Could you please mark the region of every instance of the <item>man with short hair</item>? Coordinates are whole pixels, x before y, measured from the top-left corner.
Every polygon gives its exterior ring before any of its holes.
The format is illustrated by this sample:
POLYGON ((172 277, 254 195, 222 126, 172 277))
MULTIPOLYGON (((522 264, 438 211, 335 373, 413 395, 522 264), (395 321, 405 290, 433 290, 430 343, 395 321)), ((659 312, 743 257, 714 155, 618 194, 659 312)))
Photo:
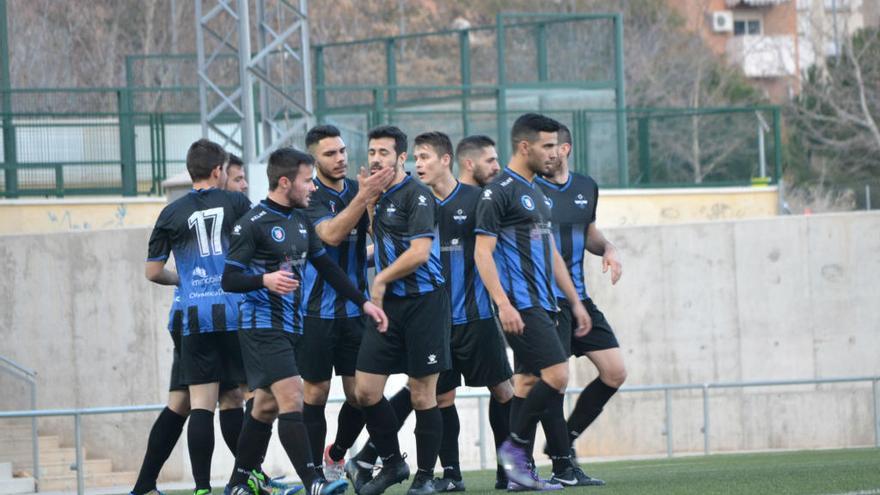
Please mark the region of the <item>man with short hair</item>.
MULTIPOLYGON (((560 146, 557 162, 537 182, 551 202, 554 236, 561 255, 565 261, 580 299, 590 314, 593 327, 587 335, 580 337, 572 335, 571 307, 561 294, 557 291, 559 333, 568 354, 575 356, 586 356, 597 368, 599 376, 585 388, 578 398, 567 424, 570 444, 565 447, 574 454, 573 443, 602 411, 604 406, 622 385, 627 375, 618 342, 609 323, 588 294, 584 279, 584 250, 602 258, 603 273, 611 269, 611 283, 616 284, 622 274, 622 265, 616 247, 607 240, 595 224, 598 195, 598 185, 591 177, 572 172, 568 161, 572 148, 571 132, 562 124, 558 133, 560 146)), ((552 480, 567 486, 604 485, 603 481, 587 475, 574 463, 574 459, 555 459, 552 480)), ((561 423, 565 418, 559 413, 554 420, 561 423)))
POLYGON ((532 441, 534 428, 543 412, 549 408, 562 408, 563 396, 568 380, 567 356, 557 334, 555 321, 557 306, 553 291, 554 280, 571 304, 577 335, 582 335, 590 329, 589 315, 581 303, 564 263, 556 249, 551 226, 549 202, 533 180, 556 161, 558 122, 540 114, 524 114, 516 120, 511 131, 512 157, 508 166, 483 190, 477 209, 475 261, 483 282, 497 307, 499 319, 515 356, 514 395, 511 418, 511 435, 497 451, 513 489, 520 487, 540 490, 561 489, 560 485, 541 480, 529 464, 531 453, 527 450, 532 441), (540 379, 531 387, 524 379, 526 374, 538 375, 540 379))
MULTIPOLYGON (((474 266, 476 207, 481 195, 481 188, 458 182, 452 174, 453 151, 449 136, 440 132, 427 132, 416 137, 414 143, 417 173, 420 180, 431 188, 439 208, 439 231, 441 258, 452 310, 451 351, 453 368, 440 374, 437 389, 438 403, 443 421, 443 434, 439 456, 444 475, 434 480, 434 487, 439 492, 465 491, 465 487, 460 470, 458 444, 460 424, 455 404, 455 391, 464 375, 466 385, 472 387, 487 387, 491 394, 489 417, 497 449, 509 435, 510 401, 513 395, 510 379, 512 373, 506 353, 505 341, 495 321, 491 300, 474 266)), ((507 488, 507 481, 500 465, 495 488, 507 488)))
MULTIPOLYGON (((169 407, 161 413, 150 435, 150 445, 134 493, 155 490, 155 480, 162 465, 169 455, 189 410, 188 444, 195 483, 195 494, 210 493, 210 466, 214 443, 213 413, 218 401, 241 405, 241 396, 236 384, 245 382, 237 336, 239 296, 224 293, 219 286, 233 222, 251 207, 245 195, 219 190, 226 181, 227 153, 217 144, 203 138, 193 144, 187 152, 187 169, 193 181, 193 191, 166 206, 160 214, 151 236, 145 272, 148 279, 158 284, 178 286, 181 311, 178 317, 172 310, 172 331, 180 329, 178 367, 172 370, 172 391, 169 395, 169 407), (164 268, 169 256, 173 251, 177 273, 164 268), (188 392, 182 391, 181 386, 187 386, 188 392), (230 384, 221 390, 221 383, 230 384)), ((242 427, 222 420, 224 436, 238 433, 242 427)))
POLYGON ((416 417, 416 438, 418 471, 408 491, 409 495, 433 494, 433 471, 440 445, 442 420, 436 401, 436 387, 439 373, 450 368, 449 344, 450 308, 439 257, 439 241, 437 234, 436 205, 429 190, 412 179, 402 168, 406 159, 407 137, 397 126, 380 126, 368 133, 368 155, 372 174, 388 168, 394 171, 393 179, 376 204, 372 219, 375 266, 377 271, 370 291, 373 302, 385 308, 390 322, 387 332, 383 334, 371 327, 365 331, 358 357, 356 376, 356 394, 363 411, 368 431, 384 464, 380 473, 361 488, 360 495, 378 495, 394 484, 409 479, 409 468, 401 455, 396 434, 399 424, 392 407, 382 394, 389 374, 404 372, 408 375, 412 404, 416 417))
POLYGON ((464 184, 481 187, 485 187, 500 171, 495 143, 490 137, 483 135, 474 135, 463 138, 457 145, 455 153, 459 166, 459 181, 464 184))
POLYGON ((247 193, 248 189, 248 183, 246 179, 243 161, 237 155, 230 153, 229 164, 227 168, 227 178, 224 189, 238 192, 247 193))
POLYGON ((271 435, 271 424, 277 416, 279 438, 297 473, 311 495, 334 495, 344 493, 347 483, 343 480, 328 482, 315 467, 302 414, 302 386, 294 350, 296 337, 302 333, 302 292, 299 288, 306 260, 310 261, 326 282, 348 300, 354 301, 383 330, 387 324, 384 312, 367 300, 326 252, 310 221, 298 208, 306 208, 314 188, 312 181, 313 157, 291 148, 281 148, 270 155, 267 170, 269 189, 268 197, 238 221, 232 231, 232 243, 222 280, 223 290, 247 294, 241 306, 242 328, 239 335, 249 388, 255 392, 253 411, 245 420, 236 455, 236 464, 228 485, 231 495, 261 495, 258 467, 271 435))
MULTIPOLYGON (((357 356, 366 323, 358 306, 346 300, 325 281, 310 262, 304 268, 303 303, 303 333, 296 346, 296 357, 303 381, 303 419, 309 432, 313 458, 317 461, 323 458, 325 476, 332 481, 344 476, 344 455, 354 443, 364 426, 363 416, 357 405, 354 393, 354 375, 357 356), (324 449, 327 426, 324 411, 330 390, 330 381, 333 370, 341 378, 346 399, 339 411, 336 440, 324 449)), ((367 258, 366 241, 369 226, 368 205, 374 204, 392 177, 394 171, 384 170, 371 176, 363 169, 356 180, 345 178, 348 170, 347 149, 339 129, 331 125, 319 125, 307 131, 305 142, 310 154, 315 158, 316 174, 313 180, 315 190, 304 213, 308 216, 331 258, 344 270, 360 292, 367 294, 367 258)))

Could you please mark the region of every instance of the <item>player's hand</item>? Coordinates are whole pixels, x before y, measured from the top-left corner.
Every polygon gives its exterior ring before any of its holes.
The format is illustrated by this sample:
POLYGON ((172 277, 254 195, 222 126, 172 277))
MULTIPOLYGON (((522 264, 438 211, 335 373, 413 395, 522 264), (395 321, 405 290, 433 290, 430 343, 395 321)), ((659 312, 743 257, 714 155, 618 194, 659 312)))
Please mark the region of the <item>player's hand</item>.
POLYGON ((299 288, 299 281, 295 279, 292 272, 283 270, 279 270, 274 272, 265 274, 263 276, 263 285, 272 292, 281 295, 285 295, 291 293, 299 288))
POLYGON ((579 302, 572 306, 572 313, 575 325, 574 334, 577 337, 582 337, 588 334, 592 328, 592 322, 588 312, 586 310, 582 303, 579 302))
POLYGON ((376 325, 378 332, 383 333, 387 331, 389 322, 386 314, 382 309, 368 300, 363 306, 364 314, 372 318, 376 325))
POLYGON ((515 335, 519 335, 523 333, 525 326, 523 321, 518 311, 508 302, 498 307, 498 317, 504 331, 515 335))
POLYGON ((387 286, 385 282, 382 281, 378 275, 374 279, 370 289, 371 303, 381 309, 383 306, 383 301, 387 286))
POLYGON ((385 189, 392 179, 394 174, 394 170, 389 168, 384 168, 371 175, 368 167, 362 167, 357 178, 359 186, 359 193, 363 194, 368 204, 374 204, 385 189))
POLYGON ((612 285, 616 284, 622 276, 622 263, 616 248, 614 247, 610 247, 606 249, 602 259, 602 269, 603 273, 607 273, 608 269, 611 268, 611 279, 612 285))

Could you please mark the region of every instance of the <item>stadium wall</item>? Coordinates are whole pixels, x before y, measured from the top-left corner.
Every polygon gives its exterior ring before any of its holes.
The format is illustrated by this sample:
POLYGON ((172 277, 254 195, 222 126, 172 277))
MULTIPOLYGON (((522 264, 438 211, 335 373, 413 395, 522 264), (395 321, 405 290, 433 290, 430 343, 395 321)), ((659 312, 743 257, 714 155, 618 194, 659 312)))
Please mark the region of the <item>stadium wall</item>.
MULTIPOLYGON (((608 228, 607 235, 620 247, 625 265, 624 278, 613 289, 594 258, 590 262, 588 289, 614 327, 621 342, 631 385, 880 375, 880 310, 874 288, 880 275, 880 213, 868 212, 641 227, 608 228)), ((38 408, 85 407, 164 402, 172 345, 164 330, 172 291, 146 282, 142 274, 149 229, 131 228, 88 232, 0 236, 0 258, 5 276, 0 283, 0 353, 38 371, 38 408)), ((710 432, 713 451, 859 446, 874 444, 870 383, 712 391, 710 432)), ((603 456, 665 454, 663 393, 620 393, 578 445, 580 455, 603 456)), ((112 458, 118 469, 137 469, 154 414, 85 418, 83 436, 90 455, 112 458)), ((702 405, 700 393, 677 392, 673 394, 673 437, 676 453, 702 451, 702 405)), ((461 454, 464 467, 478 466, 476 401, 463 401, 459 407, 462 419, 461 454)), ((166 480, 190 476, 181 445, 163 473, 166 480)), ((72 419, 41 420, 41 431, 60 434, 72 446, 72 419)), ((266 466, 273 475, 291 469, 279 445, 273 441, 266 466)), ((233 464, 217 430, 215 473, 223 477, 233 464)), ((585 359, 577 360, 570 385, 583 386, 596 375, 585 359)), ((414 453, 411 417, 404 428, 402 448, 414 453)), ((0 393, 0 408, 22 408, 21 399, 0 393)), ((334 435, 336 406, 328 406, 329 434, 334 435)), ((387 389, 392 393, 402 381, 396 376, 387 389)))
MULTIPOLYGON (((775 186, 765 187, 694 188, 668 189, 602 189, 599 204, 598 218, 602 227, 632 225, 662 224, 712 220, 773 217, 777 214, 778 194, 775 186)), ((73 199, 40 199, 0 200, 0 234, 19 234, 57 232, 152 226, 166 202, 165 198, 77 198, 73 199)))

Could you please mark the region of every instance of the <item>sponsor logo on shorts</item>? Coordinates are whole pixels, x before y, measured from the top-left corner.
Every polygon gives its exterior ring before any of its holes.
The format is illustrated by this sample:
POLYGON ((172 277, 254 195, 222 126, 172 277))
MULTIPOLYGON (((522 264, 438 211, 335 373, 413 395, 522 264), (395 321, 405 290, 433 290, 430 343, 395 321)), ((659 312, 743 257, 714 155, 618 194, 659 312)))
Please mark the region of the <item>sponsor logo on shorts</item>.
POLYGON ((437 358, 438 357, 434 354, 429 354, 427 358, 427 364, 432 365, 436 364, 438 363, 437 358))

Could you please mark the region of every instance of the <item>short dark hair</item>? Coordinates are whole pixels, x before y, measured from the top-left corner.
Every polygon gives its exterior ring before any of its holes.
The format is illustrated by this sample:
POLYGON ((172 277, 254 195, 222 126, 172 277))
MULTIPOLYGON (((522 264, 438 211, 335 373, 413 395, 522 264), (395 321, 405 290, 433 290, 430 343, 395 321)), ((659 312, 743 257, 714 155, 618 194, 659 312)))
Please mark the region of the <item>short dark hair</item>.
POLYGON ((318 125, 308 130, 305 140, 305 144, 307 149, 321 141, 323 139, 330 137, 340 137, 341 135, 340 130, 336 127, 332 125, 318 125))
POLYGON ((478 151, 480 151, 488 147, 494 147, 496 142, 486 135, 471 135, 473 136, 468 136, 459 141, 454 154, 460 159, 465 155, 478 151))
POLYGON ((188 150, 186 158, 186 167, 193 182, 197 181, 207 179, 211 176, 212 171, 218 166, 222 166, 227 163, 228 154, 219 144, 204 138, 193 143, 188 150))
POLYGON ((407 136, 399 127, 388 125, 383 125, 371 129, 368 134, 368 142, 371 140, 385 138, 392 138, 395 142, 395 151, 398 156, 407 151, 407 136))
POLYGON ((571 133, 569 129, 565 124, 559 123, 559 130, 557 131, 558 139, 558 144, 567 144, 572 145, 572 137, 571 133))
POLYGON ((291 180, 298 174, 300 166, 305 165, 310 166, 314 164, 314 158, 309 154, 296 149, 292 147, 283 147, 272 152, 268 160, 267 173, 270 191, 275 190, 279 184, 280 178, 285 177, 291 180))
POLYGON ((449 155, 451 160, 454 156, 451 140, 447 134, 437 131, 430 131, 421 134, 416 137, 414 141, 414 146, 427 145, 431 146, 440 158, 445 154, 449 155))
POLYGON ((229 160, 228 167, 230 166, 234 166, 243 167, 244 164, 242 160, 238 155, 231 153, 229 153, 229 160))
POLYGON ((560 128, 560 123, 554 119, 537 113, 526 113, 517 118, 511 130, 511 145, 514 152, 518 143, 522 141, 527 141, 530 143, 537 141, 539 132, 558 132, 560 128))

